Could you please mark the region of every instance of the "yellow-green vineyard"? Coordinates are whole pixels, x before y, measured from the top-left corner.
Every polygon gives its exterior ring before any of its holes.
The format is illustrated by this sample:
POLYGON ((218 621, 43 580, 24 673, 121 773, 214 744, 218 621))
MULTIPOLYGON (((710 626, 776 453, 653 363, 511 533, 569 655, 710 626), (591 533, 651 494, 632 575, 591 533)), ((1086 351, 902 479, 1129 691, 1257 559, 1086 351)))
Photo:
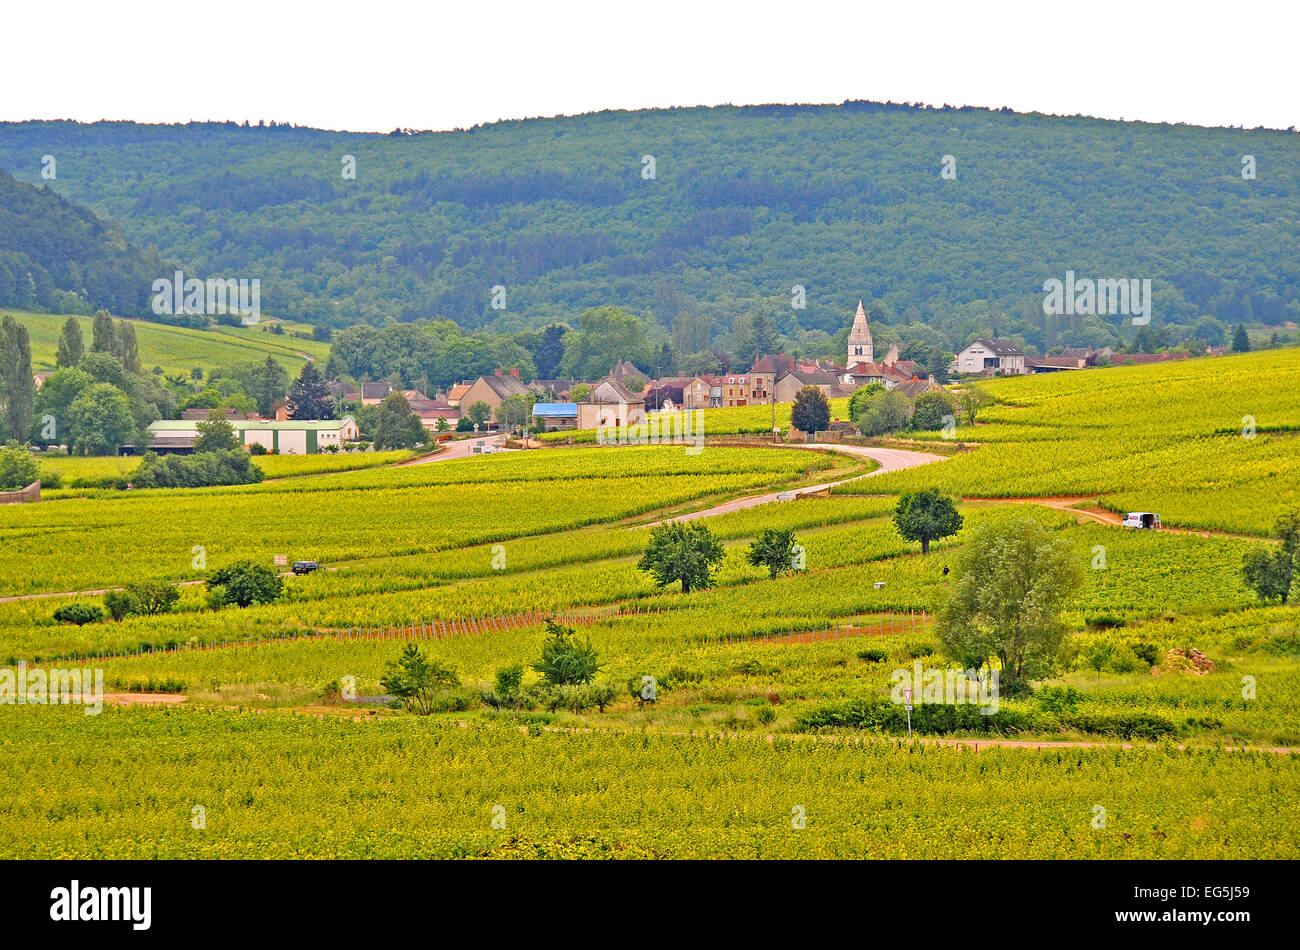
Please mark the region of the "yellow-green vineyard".
MULTIPOLYGON (((566 447, 412 466, 320 473, 238 488, 110 493, 0 508, 0 598, 0 631, 0 666, 103 668, 108 692, 186 698, 180 705, 113 705, 93 717, 74 707, 0 705, 0 855, 137 857, 234 856, 1296 857, 1300 852, 1300 721, 1300 607, 1259 604, 1239 568, 1288 499, 1295 400, 1255 387, 1256 439, 1223 433, 1247 396, 1230 359, 989 383, 1000 403, 959 435, 980 447, 903 473, 870 475, 865 459, 793 449, 715 446, 690 456, 680 446, 566 447), (1028 517, 1068 540, 1085 566, 1083 586, 1064 610, 1070 641, 1064 668, 1036 695, 1006 696, 997 715, 910 743, 895 726, 853 718, 889 695, 893 670, 949 664, 930 625, 962 545, 981 524, 1028 517), (637 565, 653 522, 746 495, 861 476, 838 493, 714 515, 706 520, 728 549, 712 590, 658 590, 637 565), (530 684, 551 615, 566 619, 598 649, 611 700, 514 709, 487 702, 499 670, 520 663, 530 684), (275 555, 319 560, 326 569, 286 580, 280 603, 212 611, 197 580, 241 557, 269 564, 275 555), (443 697, 445 711, 419 718, 378 700, 386 663, 422 632, 425 654, 455 668, 461 685, 443 697), (74 626, 54 621, 58 607, 101 597, 31 597, 154 581, 184 584, 175 612, 74 626), (891 523, 898 491, 925 483, 963 495, 964 531, 921 554, 891 523), (1162 511, 1167 523, 1219 529, 1213 533, 1131 532, 1017 497, 1061 495, 1162 511), (772 580, 743 553, 763 527, 791 527, 807 553, 804 570, 772 580), (1206 675, 1149 672, 1171 650, 1196 648, 1216 664, 1206 675), (1281 472, 1269 492, 1238 476, 1246 458, 1249 472, 1281 472), (648 675, 659 685, 653 704, 629 687, 648 675), (1150 409, 1133 406, 1140 391, 1165 394, 1150 409), (1001 743, 977 752, 949 742, 1001 743)), ((1295 351, 1257 355, 1274 379, 1300 374, 1295 351)))

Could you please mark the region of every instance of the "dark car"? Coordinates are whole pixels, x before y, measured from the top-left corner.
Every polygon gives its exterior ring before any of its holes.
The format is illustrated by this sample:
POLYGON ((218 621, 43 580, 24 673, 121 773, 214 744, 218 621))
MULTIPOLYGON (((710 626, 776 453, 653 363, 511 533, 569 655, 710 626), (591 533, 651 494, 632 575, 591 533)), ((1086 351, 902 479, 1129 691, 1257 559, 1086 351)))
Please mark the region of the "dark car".
POLYGON ((303 575, 308 574, 319 568, 319 564, 315 561, 295 561, 292 566, 292 570, 295 575, 303 575))

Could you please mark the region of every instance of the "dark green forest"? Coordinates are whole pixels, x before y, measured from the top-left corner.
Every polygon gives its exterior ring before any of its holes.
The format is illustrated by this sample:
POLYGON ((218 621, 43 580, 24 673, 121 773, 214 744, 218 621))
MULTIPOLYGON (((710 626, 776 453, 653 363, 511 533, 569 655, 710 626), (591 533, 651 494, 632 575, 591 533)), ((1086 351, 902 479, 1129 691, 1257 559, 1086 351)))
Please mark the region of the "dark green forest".
MULTIPOLYGON (((43 184, 120 225, 125 237, 200 276, 261 278, 263 312, 332 328, 445 318, 470 331, 516 332, 576 320, 586 309, 613 304, 641 318, 654 351, 666 342, 677 357, 718 348, 734 353, 760 315, 797 351, 829 350, 862 297, 883 337, 954 349, 977 335, 1005 335, 1042 351, 1061 344, 1117 345, 1133 340, 1134 328, 1126 317, 1045 317, 1042 282, 1071 270, 1082 277, 1152 279, 1154 324, 1170 339, 1225 343, 1233 325, 1267 326, 1300 319, 1300 138, 1292 131, 1220 129, 850 101, 840 106, 721 107, 622 112, 508 122, 443 133, 350 134, 278 125, 31 122, 0 124, 0 166, 26 181, 43 184), (57 157, 57 180, 40 182, 41 158, 57 157), (1245 155, 1255 156, 1256 178, 1242 178, 1245 155), (806 288, 806 307, 792 306, 793 286, 806 288), (955 159, 956 178, 941 177, 945 155, 955 159), (343 178, 345 155, 355 157, 355 179, 343 178), (495 285, 505 287, 504 309, 492 307, 495 285)), ((84 305, 144 316, 150 275, 132 263, 111 273, 85 267, 84 305)), ((0 254, 52 260, 52 251, 4 216, 0 200, 0 254)), ((79 289, 42 262, 57 287, 79 289)))

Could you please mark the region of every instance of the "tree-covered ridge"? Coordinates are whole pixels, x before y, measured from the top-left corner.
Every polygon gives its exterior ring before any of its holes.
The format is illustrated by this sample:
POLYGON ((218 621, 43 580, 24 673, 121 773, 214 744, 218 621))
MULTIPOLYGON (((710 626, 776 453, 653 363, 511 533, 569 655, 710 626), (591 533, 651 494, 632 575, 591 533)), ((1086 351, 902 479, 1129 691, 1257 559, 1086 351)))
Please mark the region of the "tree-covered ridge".
POLYGON ((135 316, 147 313, 152 283, 165 269, 156 252, 145 253, 127 242, 117 224, 100 219, 87 209, 70 202, 48 187, 33 187, 0 170, 0 305, 62 313, 92 313, 97 307, 135 316))
POLYGON ((136 244, 154 244, 197 274, 261 278, 266 311, 328 325, 446 317, 467 328, 532 329, 613 301, 639 315, 680 354, 736 348, 734 323, 765 312, 791 341, 815 346, 842 329, 859 296, 874 302, 872 324, 892 324, 903 339, 956 348, 975 335, 1011 336, 1042 350, 1061 343, 1113 344, 1135 332, 1127 316, 1044 318, 1043 282, 1072 270, 1082 277, 1152 279, 1154 325, 1169 325, 1172 341, 1189 336, 1206 315, 1200 334, 1211 343, 1232 323, 1273 324, 1300 318, 1300 277, 1288 252, 1300 236, 1300 150, 1293 132, 1200 128, 988 111, 849 103, 839 106, 670 109, 505 122, 458 132, 378 135, 212 123, 171 126, 40 122, 0 125, 0 166, 35 181, 44 153, 60 159, 56 189, 118 220, 136 244), (806 287, 807 308, 791 307, 791 287, 806 287), (491 307, 494 285, 506 287, 506 308, 491 307), (955 160, 956 178, 940 177, 946 154, 955 160), (1256 179, 1241 176, 1246 155, 1255 157, 1256 179), (356 159, 355 181, 341 174, 348 155, 356 159))

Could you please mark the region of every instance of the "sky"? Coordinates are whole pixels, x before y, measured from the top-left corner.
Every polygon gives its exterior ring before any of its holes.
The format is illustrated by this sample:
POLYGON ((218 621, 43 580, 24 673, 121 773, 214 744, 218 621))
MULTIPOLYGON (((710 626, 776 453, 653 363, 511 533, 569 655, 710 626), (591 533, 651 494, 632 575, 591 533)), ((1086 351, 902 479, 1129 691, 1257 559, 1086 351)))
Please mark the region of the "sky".
POLYGON ((1300 127, 1296 41, 1300 19, 1298 0, 1248 2, 958 2, 945 0, 738 2, 664 0, 403 2, 368 0, 182 2, 51 0, 10 5, 4 13, 7 41, 0 85, 0 120, 71 118, 159 122, 272 120, 330 129, 383 132, 398 128, 445 130, 506 119, 652 107, 864 99, 962 105, 1202 125, 1300 127))

